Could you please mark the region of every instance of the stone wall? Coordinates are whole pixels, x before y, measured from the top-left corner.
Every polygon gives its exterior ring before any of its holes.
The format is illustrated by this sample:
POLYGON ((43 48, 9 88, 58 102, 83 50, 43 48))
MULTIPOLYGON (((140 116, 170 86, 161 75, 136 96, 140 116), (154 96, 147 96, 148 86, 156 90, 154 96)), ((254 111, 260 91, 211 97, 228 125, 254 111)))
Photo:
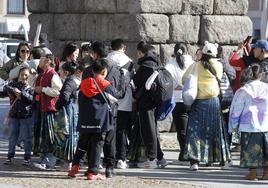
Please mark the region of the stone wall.
POLYGON ((30 33, 30 38, 33 39, 38 21, 43 22, 42 31, 47 33, 53 51, 60 56, 64 44, 69 41, 77 41, 98 40, 107 41, 119 37, 124 39, 128 44, 129 49, 128 52, 131 57, 135 58, 135 48, 138 41, 145 40, 156 45, 163 61, 169 59, 175 43, 183 41, 188 43, 190 53, 194 54, 195 50, 206 40, 219 43, 223 46, 226 52, 228 52, 246 37, 252 33, 252 24, 250 19, 246 15, 248 7, 248 0, 74 0, 28 0, 28 10, 33 13, 29 17, 31 26, 30 33))

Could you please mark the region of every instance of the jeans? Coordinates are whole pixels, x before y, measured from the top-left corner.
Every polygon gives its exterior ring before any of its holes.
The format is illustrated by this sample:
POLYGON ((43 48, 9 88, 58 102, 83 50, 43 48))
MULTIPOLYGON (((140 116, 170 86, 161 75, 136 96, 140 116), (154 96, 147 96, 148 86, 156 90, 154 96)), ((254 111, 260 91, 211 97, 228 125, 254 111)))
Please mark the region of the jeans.
POLYGON ((24 149, 25 153, 24 155, 24 159, 30 159, 32 150, 32 136, 33 120, 32 118, 20 119, 14 118, 10 118, 10 126, 9 143, 8 158, 13 158, 15 155, 15 148, 17 144, 19 137, 21 138, 24 143, 24 149))

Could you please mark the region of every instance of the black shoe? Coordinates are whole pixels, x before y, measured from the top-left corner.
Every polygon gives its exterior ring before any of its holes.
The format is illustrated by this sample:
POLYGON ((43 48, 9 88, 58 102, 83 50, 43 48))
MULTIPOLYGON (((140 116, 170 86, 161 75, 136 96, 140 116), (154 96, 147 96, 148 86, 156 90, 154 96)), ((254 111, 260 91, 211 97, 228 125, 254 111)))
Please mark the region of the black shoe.
POLYGON ((105 173, 106 177, 108 178, 112 178, 114 174, 114 169, 112 168, 106 168, 105 173))
POLYGON ((10 157, 12 158, 8 158, 4 163, 6 165, 13 165, 14 163, 14 158, 10 157))

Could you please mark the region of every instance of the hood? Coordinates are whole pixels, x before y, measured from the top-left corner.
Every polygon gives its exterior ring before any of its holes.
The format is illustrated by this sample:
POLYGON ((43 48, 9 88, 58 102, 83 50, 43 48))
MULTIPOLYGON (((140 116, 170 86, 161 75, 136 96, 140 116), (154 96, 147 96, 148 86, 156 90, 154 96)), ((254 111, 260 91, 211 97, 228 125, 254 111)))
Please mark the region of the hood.
POLYGON ((125 53, 118 51, 111 51, 113 52, 109 53, 106 59, 110 62, 120 67, 121 67, 132 61, 125 53))
MULTIPOLYGON (((81 81, 80 90, 85 96, 89 97, 93 97, 100 93, 100 92, 94 82, 94 78, 90 77, 81 81)), ((98 85, 102 92, 104 92, 107 87, 112 84, 109 81, 100 79, 100 77, 96 77, 95 79, 98 85)))
POLYGON ((256 99, 256 98, 261 99, 267 99, 268 95, 268 84, 258 80, 253 80, 255 81, 252 81, 246 84, 240 89, 246 91, 249 95, 256 99))
POLYGON ((160 66, 160 60, 158 55, 153 51, 149 51, 146 55, 138 60, 138 64, 141 66, 150 67, 148 68, 153 68, 159 66, 160 66))

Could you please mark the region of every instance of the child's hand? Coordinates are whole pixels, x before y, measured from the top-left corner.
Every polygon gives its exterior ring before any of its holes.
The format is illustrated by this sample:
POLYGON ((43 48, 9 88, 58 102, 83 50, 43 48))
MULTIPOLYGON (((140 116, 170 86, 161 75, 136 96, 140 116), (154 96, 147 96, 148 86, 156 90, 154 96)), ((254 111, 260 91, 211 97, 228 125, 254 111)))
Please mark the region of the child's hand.
POLYGON ((13 91, 16 97, 20 99, 21 99, 21 91, 19 89, 15 88, 14 90, 13 88, 13 91))

